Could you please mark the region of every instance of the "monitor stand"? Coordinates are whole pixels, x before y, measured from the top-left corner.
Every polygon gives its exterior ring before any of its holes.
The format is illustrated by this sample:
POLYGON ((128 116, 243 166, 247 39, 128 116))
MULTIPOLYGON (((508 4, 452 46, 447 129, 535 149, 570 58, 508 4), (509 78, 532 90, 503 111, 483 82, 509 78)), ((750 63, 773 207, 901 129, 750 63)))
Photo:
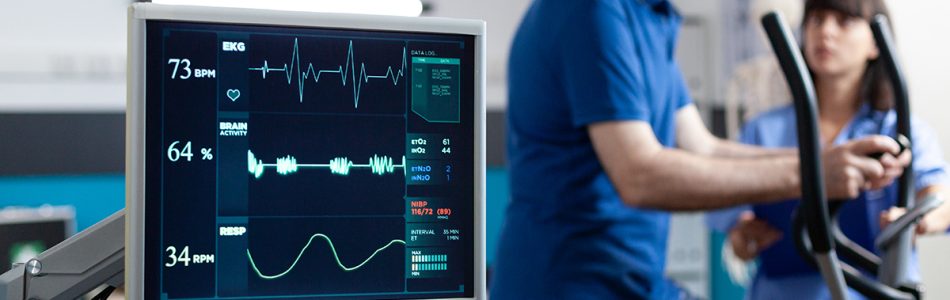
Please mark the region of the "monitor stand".
POLYGON ((39 300, 56 299, 76 299, 103 284, 110 286, 96 298, 108 296, 114 288, 124 283, 125 210, 123 209, 90 227, 47 250, 24 264, 17 264, 10 270, 0 276, 0 299, 35 299, 39 300))

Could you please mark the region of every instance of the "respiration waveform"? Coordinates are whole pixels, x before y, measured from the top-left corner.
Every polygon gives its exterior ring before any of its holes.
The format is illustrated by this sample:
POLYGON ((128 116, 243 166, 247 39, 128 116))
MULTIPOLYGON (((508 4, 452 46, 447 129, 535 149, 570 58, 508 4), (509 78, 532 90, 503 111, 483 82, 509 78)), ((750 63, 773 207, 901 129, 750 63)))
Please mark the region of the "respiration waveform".
POLYGON ((360 269, 362 267, 374 258, 379 253, 396 244, 400 244, 404 245, 407 243, 404 240, 394 239, 376 250, 369 256, 356 265, 348 266, 343 263, 332 241, 327 235, 320 233, 316 233, 311 236, 305 246, 300 251, 290 266, 283 271, 279 273, 271 275, 267 275, 262 273, 256 264, 251 253, 250 249, 247 249, 247 258, 254 272, 262 279, 271 280, 280 278, 291 272, 296 266, 306 251, 316 238, 321 238, 327 242, 337 265, 344 271, 348 272, 360 269))

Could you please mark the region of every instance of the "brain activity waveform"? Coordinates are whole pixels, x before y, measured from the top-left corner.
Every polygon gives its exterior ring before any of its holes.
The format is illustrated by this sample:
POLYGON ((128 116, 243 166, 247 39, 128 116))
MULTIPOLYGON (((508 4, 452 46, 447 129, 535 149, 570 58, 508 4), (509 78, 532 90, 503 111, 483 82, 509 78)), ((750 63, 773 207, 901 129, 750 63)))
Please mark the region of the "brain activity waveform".
POLYGON ((275 168, 278 175, 289 175, 296 172, 301 168, 327 168, 332 174, 344 176, 349 175, 353 169, 362 168, 370 169, 372 174, 383 175, 395 173, 396 168, 401 168, 405 173, 405 156, 402 157, 401 163, 396 164, 392 157, 375 155, 369 158, 367 164, 357 164, 345 157, 335 157, 325 164, 299 164, 294 156, 288 155, 283 157, 277 158, 275 163, 265 163, 257 158, 252 151, 248 150, 248 171, 256 178, 262 177, 266 168, 275 168))
POLYGON ((349 41, 346 59, 344 63, 331 69, 318 69, 311 63, 307 63, 305 67, 301 63, 298 41, 295 37, 294 45, 289 64, 285 63, 282 67, 276 68, 269 65, 268 61, 264 60, 263 65, 259 67, 250 67, 249 71, 260 71, 263 80, 267 78, 269 72, 283 72, 289 86, 296 79, 300 103, 304 97, 305 82, 312 78, 315 83, 319 83, 322 75, 329 73, 339 75, 342 86, 350 85, 353 91, 353 101, 354 109, 358 107, 363 84, 367 83, 372 79, 389 79, 394 86, 398 84, 399 80, 405 77, 405 72, 407 64, 406 47, 402 51, 402 61, 399 67, 388 66, 386 72, 381 75, 370 75, 366 70, 366 66, 364 62, 357 63, 355 58, 353 40, 349 41))
POLYGON ((407 243, 404 240, 394 239, 383 246, 377 249, 369 256, 356 265, 348 266, 343 263, 332 241, 327 235, 321 233, 317 233, 312 235, 304 247, 299 252, 295 259, 287 269, 282 272, 272 275, 264 275, 257 266, 249 249, 247 251, 247 258, 253 270, 260 278, 270 280, 281 278, 286 275, 294 269, 303 255, 316 238, 321 238, 327 242, 337 265, 344 271, 348 272, 356 270, 362 267, 374 258, 379 253, 396 244, 400 244, 404 245, 407 243))

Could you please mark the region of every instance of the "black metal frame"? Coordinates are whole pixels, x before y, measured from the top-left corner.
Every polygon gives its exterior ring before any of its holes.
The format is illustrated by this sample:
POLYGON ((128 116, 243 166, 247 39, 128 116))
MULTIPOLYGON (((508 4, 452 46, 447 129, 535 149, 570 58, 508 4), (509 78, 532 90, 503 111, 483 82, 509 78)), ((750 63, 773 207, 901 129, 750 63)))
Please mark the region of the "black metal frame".
MULTIPOLYGON (((898 230, 890 230, 877 240, 890 242, 877 245, 885 255, 883 260, 850 240, 837 227, 836 214, 843 203, 839 201, 829 204, 826 198, 821 163, 816 98, 811 77, 789 29, 780 14, 774 12, 762 17, 762 23, 780 63, 793 96, 797 122, 801 178, 802 198, 793 221, 793 235, 800 254, 808 261, 817 266, 828 284, 833 298, 846 299, 848 285, 871 299, 921 299, 921 293, 916 283, 911 282, 903 275, 911 253, 913 226, 923 214, 939 205, 939 200, 932 198, 915 207, 912 170, 909 164, 899 181, 899 197, 897 206, 915 208, 893 224, 903 224, 898 230), (856 268, 846 263, 838 264, 836 248, 850 262, 867 272, 878 274, 878 278, 869 278, 856 268)), ((885 64, 892 86, 898 122, 896 140, 902 145, 902 151, 910 151, 910 110, 905 80, 894 52, 893 39, 886 17, 878 15, 872 20, 871 27, 880 55, 879 59, 885 64)))

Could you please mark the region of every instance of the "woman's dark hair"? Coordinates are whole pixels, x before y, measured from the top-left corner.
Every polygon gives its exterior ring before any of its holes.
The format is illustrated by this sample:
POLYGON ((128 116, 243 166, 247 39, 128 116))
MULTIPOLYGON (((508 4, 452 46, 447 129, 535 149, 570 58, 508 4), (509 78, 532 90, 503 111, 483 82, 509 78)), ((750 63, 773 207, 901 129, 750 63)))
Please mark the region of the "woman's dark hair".
MULTIPOLYGON (((880 14, 890 18, 890 14, 883 0, 806 0, 805 5, 804 18, 802 23, 803 31, 811 14, 818 10, 829 10, 838 12, 851 17, 861 18, 870 22, 874 16, 880 14)), ((859 95, 876 110, 887 111, 893 107, 893 98, 891 84, 888 78, 884 64, 878 59, 869 61, 861 83, 861 90, 859 95)))

